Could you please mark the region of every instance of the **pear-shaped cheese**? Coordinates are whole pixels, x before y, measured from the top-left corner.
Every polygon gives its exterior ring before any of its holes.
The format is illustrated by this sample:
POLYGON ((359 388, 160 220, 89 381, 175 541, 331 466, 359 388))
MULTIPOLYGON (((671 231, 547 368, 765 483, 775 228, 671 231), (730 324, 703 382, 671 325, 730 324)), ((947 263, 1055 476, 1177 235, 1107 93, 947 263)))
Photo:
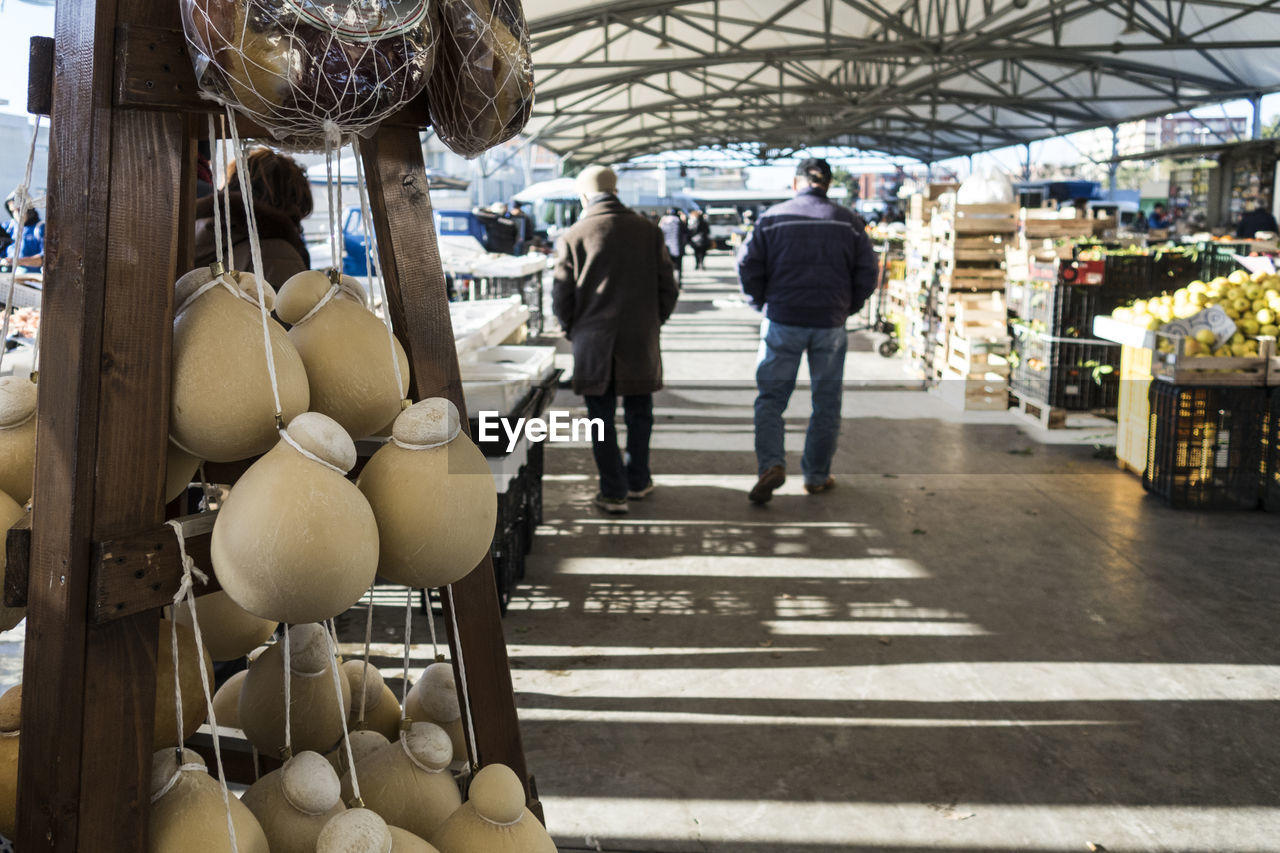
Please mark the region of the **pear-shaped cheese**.
MULTIPOLYGON (((152 800, 149 819, 150 853, 225 853, 231 849, 227 820, 228 805, 224 801, 220 783, 208 774, 202 758, 195 752, 184 750, 180 766, 175 749, 164 749, 154 753, 152 765, 152 800)), ((270 853, 267 839, 256 818, 236 796, 230 794, 229 802, 238 850, 242 853, 270 853)))
POLYGON ((473 442, 460 432, 458 408, 444 398, 433 398, 415 404, 398 416, 393 429, 393 440, 377 451, 364 468, 358 481, 377 518, 380 546, 378 574, 390 581, 417 588, 442 586, 459 580, 471 572, 487 552, 494 536, 497 510, 496 489, 487 462, 473 442))
MULTIPOLYGON (((0 534, 2 534, 25 516, 25 510, 7 494, 0 490, 0 534)), ((26 609, 22 607, 11 608, 5 605, 0 600, 0 630, 7 631, 16 626, 25 616, 26 609)), ((7 550, 1 546, 4 540, 0 539, 0 589, 2 589, 7 561, 7 550)))
POLYGON ((27 378, 15 376, 0 377, 0 489, 21 505, 31 499, 34 471, 36 424, 37 386, 27 378))
MULTIPOLYGON (((181 692, 183 736, 189 738, 207 718, 208 706, 204 693, 199 669, 202 659, 211 684, 213 679, 212 662, 206 650, 203 655, 199 654, 193 631, 180 623, 177 627, 178 639, 178 673, 181 692)), ((157 748, 178 746, 177 710, 175 700, 171 621, 162 618, 159 623, 159 644, 156 666, 156 695, 154 715, 155 729, 154 743, 157 748)))
POLYGON ((452 665, 447 662, 435 662, 425 668, 422 675, 409 691, 406 701, 406 713, 411 720, 432 722, 444 729, 449 735, 453 744, 455 762, 464 762, 468 759, 464 728, 461 719, 461 708, 452 665))
POLYGON ((171 441, 168 444, 166 462, 166 487, 165 499, 166 503, 171 502, 183 494, 190 484, 199 468, 201 460, 183 450, 171 441))
POLYGON ((370 664, 366 667, 364 660, 347 660, 343 665, 352 687, 352 702, 349 721, 352 729, 358 728, 363 693, 364 722, 363 728, 377 731, 389 740, 396 739, 400 729, 401 708, 394 692, 385 682, 377 667, 370 664))
MULTIPOLYGON (((196 597, 195 603, 203 641, 212 659, 216 661, 228 661, 243 657, 269 639, 279 623, 252 615, 239 606, 223 591, 217 591, 196 597)), ((182 625, 191 626, 191 611, 186 602, 176 608, 176 620, 182 625)))
MULTIPOLYGON (((409 731, 356 766, 361 795, 366 807, 376 812, 388 823, 402 828, 422 838, 429 838, 461 804, 460 792, 448 768, 453 756, 452 744, 443 730, 431 723, 414 723, 409 731)), ((344 785, 349 787, 349 774, 344 779, 344 785)))
POLYGON ((16 815, 22 690, 20 683, 6 691, 0 698, 0 835, 12 839, 16 833, 16 815))
MULTIPOLYGON (((362 762, 390 742, 387 737, 376 731, 366 729, 350 731, 349 736, 352 755, 358 772, 362 762)), ((348 760, 345 743, 339 742, 325 757, 341 778, 343 786, 342 796, 344 801, 349 801, 353 798, 349 774, 350 764, 348 760)))
POLYGON ((385 326, 366 306, 364 291, 355 279, 342 275, 340 285, 334 285, 325 271, 311 270, 292 276, 279 291, 276 311, 281 320, 292 325, 289 335, 305 365, 310 387, 310 409, 332 417, 355 439, 368 437, 395 418, 406 395, 410 376, 408 359, 399 341, 389 335, 385 326), (401 366, 398 385, 392 358, 401 366))
POLYGON ((277 445, 244 473, 226 498, 213 528, 210 548, 212 566, 223 589, 242 609, 265 619, 293 623, 319 622, 344 612, 358 600, 375 577, 378 555, 378 527, 366 498, 344 475, 355 463, 355 444, 335 421, 317 413, 303 413, 291 422, 277 445), (329 464, 308 458, 303 451, 329 464))
POLYGON ((389 825, 375 813, 367 809, 351 809, 331 819, 322 832, 317 842, 316 853, 439 853, 432 845, 403 829, 389 825))
MULTIPOLYGON (((343 719, 350 704, 350 686, 338 663, 330 654, 324 626, 316 624, 304 624, 290 627, 290 715, 293 752, 309 750, 322 753, 330 751, 343 735, 343 719), (336 693, 331 669, 338 665, 341 689, 341 701, 336 693)), ((284 644, 282 640, 269 646, 251 663, 241 692, 239 708, 240 722, 247 738, 259 751, 269 755, 279 755, 285 745, 284 726, 284 644)))
POLYGON ((442 853, 556 853, 556 847, 546 830, 525 805, 525 791, 517 775, 504 765, 491 764, 478 771, 471 783, 468 800, 431 839, 442 853))
POLYGON ((240 696, 247 674, 247 670, 242 670, 233 674, 218 688, 213 697, 213 715, 219 728, 229 728, 236 729, 241 728, 239 717, 239 706, 240 696))
MULTIPOLYGON (((173 349, 173 384, 170 419, 170 437, 190 454, 205 460, 227 463, 268 452, 277 441, 274 400, 271 389, 260 310, 253 276, 246 273, 226 273, 222 277, 228 286, 215 286, 193 299, 189 298, 213 278, 209 269, 203 268, 187 273, 176 285, 177 312, 174 322, 173 349)), ((286 422, 308 409, 309 393, 305 368, 286 332, 276 321, 267 319, 283 416, 286 422)))
POLYGON ((242 801, 258 819, 268 840, 272 853, 314 853, 319 835, 329 819, 345 810, 340 798, 341 788, 339 780, 331 765, 324 757, 314 752, 303 751, 290 758, 282 767, 263 776, 244 793, 242 801))

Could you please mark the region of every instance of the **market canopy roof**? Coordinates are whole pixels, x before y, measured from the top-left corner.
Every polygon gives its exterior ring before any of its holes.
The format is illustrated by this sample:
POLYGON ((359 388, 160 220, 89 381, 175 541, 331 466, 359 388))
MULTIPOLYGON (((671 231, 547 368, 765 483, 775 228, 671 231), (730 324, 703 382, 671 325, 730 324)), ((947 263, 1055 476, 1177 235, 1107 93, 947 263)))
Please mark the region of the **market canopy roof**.
POLYGON ((1280 89, 1280 0, 713 0, 539 0, 527 4, 537 79, 537 103, 527 131, 546 147, 579 159, 617 161, 648 153, 707 145, 782 153, 813 146, 847 146, 931 161, 1280 89))

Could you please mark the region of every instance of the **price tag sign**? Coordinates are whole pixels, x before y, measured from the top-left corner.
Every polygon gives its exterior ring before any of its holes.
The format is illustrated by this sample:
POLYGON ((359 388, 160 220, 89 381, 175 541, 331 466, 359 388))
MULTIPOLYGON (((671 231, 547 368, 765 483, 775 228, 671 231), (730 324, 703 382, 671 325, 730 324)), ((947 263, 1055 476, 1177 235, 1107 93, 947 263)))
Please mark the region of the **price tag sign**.
POLYGON ((1203 330, 1210 330, 1215 336, 1215 348, 1227 341, 1236 333, 1237 327, 1235 323, 1220 306, 1211 306, 1190 317, 1173 321, 1160 327, 1159 334, 1179 341, 1188 337, 1195 338, 1197 333, 1203 330))

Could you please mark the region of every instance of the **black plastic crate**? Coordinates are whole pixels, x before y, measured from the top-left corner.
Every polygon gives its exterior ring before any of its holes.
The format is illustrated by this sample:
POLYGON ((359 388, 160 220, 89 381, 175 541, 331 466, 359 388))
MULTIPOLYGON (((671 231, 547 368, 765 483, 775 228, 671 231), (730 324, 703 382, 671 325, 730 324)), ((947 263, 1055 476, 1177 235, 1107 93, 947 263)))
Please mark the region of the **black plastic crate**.
POLYGON ((1023 328, 1014 338, 1010 388, 1025 399, 1052 407, 1073 411, 1088 411, 1115 408, 1118 398, 1118 378, 1119 346, 1100 341, 1064 339, 1042 334, 1023 328))
POLYGON ((1019 315, 1031 325, 1034 331, 1053 337, 1080 338, 1092 337, 1093 317, 1101 313, 1107 313, 1119 305, 1111 305, 1111 294, 1094 285, 1051 284, 1039 282, 1026 285, 1019 315))
POLYGON ((1166 251, 1153 254, 1152 271, 1153 278, 1151 287, 1143 294, 1136 295, 1135 298, 1143 298, 1177 290, 1196 280, 1201 278, 1203 264, 1198 254, 1184 251, 1166 251))
POLYGON ((1200 260, 1199 279, 1209 281, 1214 278, 1227 276, 1236 270, 1241 268, 1233 256, 1239 251, 1239 247, 1232 245, 1222 246, 1210 245, 1205 247, 1199 252, 1200 260))
POLYGON ((1120 254, 1108 253, 1105 257, 1105 266, 1103 284, 1106 288, 1129 294, 1143 293, 1149 291, 1153 285, 1153 257, 1147 254, 1120 254))
POLYGON ((1270 389, 1268 394, 1267 421, 1264 431, 1261 495, 1263 509, 1269 512, 1280 512, 1280 387, 1270 389))
POLYGON ((1261 387, 1205 386, 1177 386, 1156 380, 1151 383, 1149 398, 1151 407, 1146 469, 1143 475, 1143 486, 1174 508, 1209 509, 1256 509, 1260 503, 1269 393, 1261 387))

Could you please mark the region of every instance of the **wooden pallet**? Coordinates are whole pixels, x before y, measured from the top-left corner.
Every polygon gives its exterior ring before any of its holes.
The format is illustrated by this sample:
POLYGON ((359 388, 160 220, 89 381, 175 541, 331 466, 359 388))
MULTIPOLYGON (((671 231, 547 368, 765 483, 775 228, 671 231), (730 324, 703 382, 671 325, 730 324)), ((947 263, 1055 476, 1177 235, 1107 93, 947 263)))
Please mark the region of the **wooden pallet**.
POLYGON ((935 391, 940 397, 954 407, 968 411, 1006 411, 1009 406, 1009 388, 1006 376, 991 374, 981 374, 965 375, 949 368, 941 372, 935 391))
POLYGON ((954 267, 942 273, 948 289, 952 291, 967 291, 974 292, 1003 290, 1008 276, 1003 268, 992 268, 970 267, 954 267))
POLYGON ((1066 426, 1066 410, 1053 407, 1042 401, 1032 400, 1016 391, 1009 392, 1015 403, 1014 407, 1018 414, 1030 420, 1043 429, 1060 429, 1066 426))
POLYGON ((1003 235, 1016 233, 1018 229, 1019 207, 1015 204, 986 204, 964 205, 955 205, 955 210, 942 214, 956 235, 1003 235))
POLYGON ((998 341, 974 339, 953 334, 948 340, 947 361, 948 367, 955 372, 965 376, 994 374, 1008 377, 1011 367, 1008 355, 1009 341, 1007 337, 998 341))

